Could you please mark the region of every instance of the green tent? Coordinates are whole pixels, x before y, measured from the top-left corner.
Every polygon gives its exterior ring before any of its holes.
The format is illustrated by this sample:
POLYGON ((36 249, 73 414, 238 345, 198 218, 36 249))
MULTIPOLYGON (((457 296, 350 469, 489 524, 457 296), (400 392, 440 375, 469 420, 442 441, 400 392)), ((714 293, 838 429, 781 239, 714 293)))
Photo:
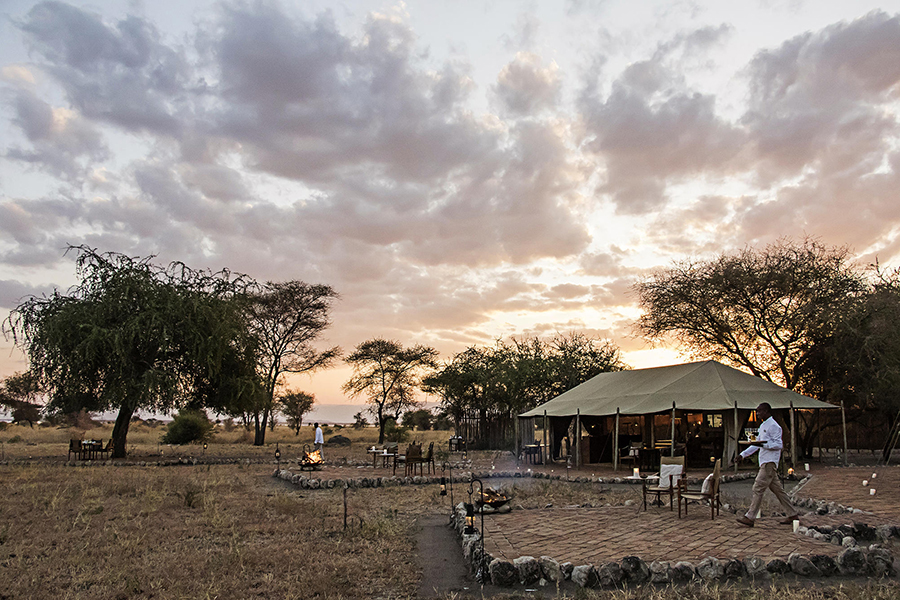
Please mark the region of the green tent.
POLYGON ((830 409, 836 406, 797 393, 760 378, 712 360, 670 366, 603 373, 533 409, 521 414, 520 418, 596 417, 618 415, 651 415, 676 410, 692 412, 734 412, 735 418, 725 418, 725 446, 724 457, 731 457, 736 449, 735 422, 745 422, 747 414, 763 402, 767 402, 775 409, 830 409))

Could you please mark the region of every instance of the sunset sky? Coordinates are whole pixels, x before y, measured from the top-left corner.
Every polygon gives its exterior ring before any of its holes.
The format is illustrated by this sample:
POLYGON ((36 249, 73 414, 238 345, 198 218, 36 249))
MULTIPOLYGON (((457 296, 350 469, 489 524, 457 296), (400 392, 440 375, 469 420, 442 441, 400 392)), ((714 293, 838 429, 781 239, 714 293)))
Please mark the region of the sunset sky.
MULTIPOLYGON (((347 351, 375 336, 435 346, 446 360, 465 348, 502 338, 582 331, 614 341, 634 368, 684 361, 677 348, 649 347, 635 335, 633 282, 656 267, 788 238, 812 237, 851 248, 861 264, 900 265, 900 2, 750 1, 635 2, 596 0, 205 2, 186 0, 59 2, 0 1, 0 318, 26 296, 74 284, 73 255, 63 256, 69 243, 216 269, 227 267, 262 280, 300 280, 331 285, 341 295, 324 342, 347 351)), ((350 371, 343 367, 293 381, 293 386, 317 394, 320 419, 347 420, 360 409, 340 392, 350 371)), ((26 368, 22 352, 0 338, 0 378, 26 368)))

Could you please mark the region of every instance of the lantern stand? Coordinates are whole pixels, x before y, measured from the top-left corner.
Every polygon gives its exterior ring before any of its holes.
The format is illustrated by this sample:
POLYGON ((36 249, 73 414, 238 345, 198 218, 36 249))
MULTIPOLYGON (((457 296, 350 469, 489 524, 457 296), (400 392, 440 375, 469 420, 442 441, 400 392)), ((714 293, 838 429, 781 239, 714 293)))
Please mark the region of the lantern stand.
MULTIPOLYGON (((468 491, 469 501, 466 505, 466 521, 465 534, 470 535, 474 534, 476 531, 475 527, 474 506, 472 499, 474 492, 474 484, 478 483, 480 498, 483 502, 484 494, 483 482, 479 479, 472 476, 468 491)), ((481 552, 479 556, 479 563, 475 574, 476 578, 479 582, 483 582, 484 578, 484 520, 483 503, 482 508, 479 512, 481 516, 481 526, 479 540, 481 552)))

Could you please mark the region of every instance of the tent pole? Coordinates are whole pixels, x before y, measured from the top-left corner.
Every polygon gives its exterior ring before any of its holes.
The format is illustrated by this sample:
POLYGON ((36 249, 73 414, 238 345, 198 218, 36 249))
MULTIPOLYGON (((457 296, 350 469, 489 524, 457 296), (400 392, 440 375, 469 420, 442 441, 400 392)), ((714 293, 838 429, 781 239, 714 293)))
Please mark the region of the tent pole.
POLYGON ((618 445, 619 432, 620 420, 620 412, 618 406, 615 419, 615 428, 613 442, 613 463, 614 471, 617 471, 618 467, 618 454, 619 450, 618 445))
POLYGON ((672 406, 671 423, 671 428, 670 451, 670 456, 673 457, 675 456, 675 428, 676 408, 676 404, 673 400, 672 406))
POLYGON ((847 430, 845 408, 843 399, 841 399, 841 411, 843 430, 844 454, 844 466, 848 466, 848 451, 847 430))
POLYGON ((548 411, 544 410, 543 420, 542 443, 542 464, 547 464, 549 456, 549 449, 547 443, 547 412, 548 411))
POLYGON ((576 413, 576 419, 575 436, 576 434, 575 445, 576 457, 575 464, 576 468, 581 468, 581 430, 580 411, 580 407, 576 413))
MULTIPOLYGON (((735 428, 734 437, 735 441, 734 458, 736 458, 737 451, 739 446, 738 442, 739 438, 738 427, 739 429, 739 417, 737 401, 734 401, 734 430, 735 428)), ((734 473, 737 474, 738 472, 738 464, 736 460, 732 459, 732 461, 734 464, 734 473)))
POLYGON ((792 467, 796 469, 798 457, 797 444, 797 436, 796 423, 795 410, 793 405, 793 401, 791 401, 789 411, 790 409, 791 438, 791 453, 792 467))

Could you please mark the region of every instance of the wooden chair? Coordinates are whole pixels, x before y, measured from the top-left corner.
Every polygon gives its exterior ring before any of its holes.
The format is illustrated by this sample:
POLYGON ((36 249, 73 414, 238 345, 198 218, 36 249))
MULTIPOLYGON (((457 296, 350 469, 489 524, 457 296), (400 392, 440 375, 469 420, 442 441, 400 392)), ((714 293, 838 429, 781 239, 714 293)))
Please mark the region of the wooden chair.
POLYGON ((108 456, 112 450, 113 446, 113 440, 110 438, 106 446, 100 446, 98 449, 98 453, 102 456, 108 456))
POLYGON ((416 464, 419 468, 420 474, 424 475, 423 470, 423 457, 421 447, 421 445, 414 444, 410 444, 406 452, 404 461, 405 465, 405 472, 406 476, 415 475, 416 464))
POLYGON ((665 457, 661 457, 660 472, 660 481, 655 485, 648 485, 645 479, 643 483, 643 508, 646 512, 648 494, 656 495, 656 503, 661 503, 661 497, 664 493, 669 496, 669 504, 670 510, 674 510, 674 499, 676 491, 680 482, 684 478, 685 472, 685 456, 673 457, 665 457))
POLYGON ((434 442, 431 442, 427 450, 424 454, 422 458, 422 462, 426 465, 430 474, 436 473, 436 467, 434 457, 434 442))
POLYGON ((684 501, 685 515, 687 515, 687 506, 689 501, 693 500, 698 501, 702 501, 706 500, 710 502, 711 519, 713 519, 719 514, 720 500, 720 487, 721 459, 717 459, 715 463, 710 485, 709 490, 705 493, 701 490, 688 490, 686 479, 679 481, 677 497, 679 509, 679 518, 681 518, 681 507, 682 501, 684 501))
POLYGON ((70 439, 70 442, 67 456, 67 460, 69 460, 74 452, 76 460, 82 460, 83 451, 82 448, 82 440, 78 439, 70 439))

